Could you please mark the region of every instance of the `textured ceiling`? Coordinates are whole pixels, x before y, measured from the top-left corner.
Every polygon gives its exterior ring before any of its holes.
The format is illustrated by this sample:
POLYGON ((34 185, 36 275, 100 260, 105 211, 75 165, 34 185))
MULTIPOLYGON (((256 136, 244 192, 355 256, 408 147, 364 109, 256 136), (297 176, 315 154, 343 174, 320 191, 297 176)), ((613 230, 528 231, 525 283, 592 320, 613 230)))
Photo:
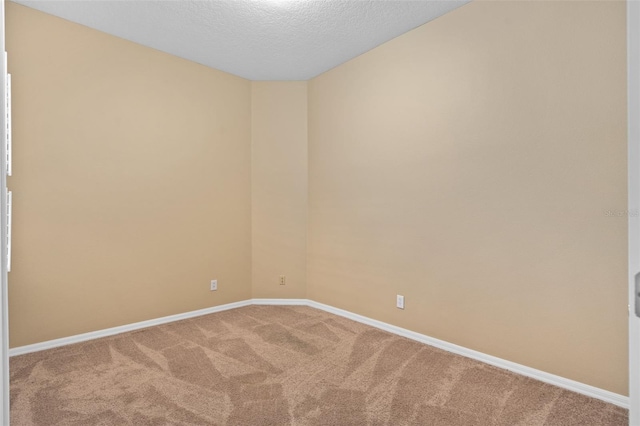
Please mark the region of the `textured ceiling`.
POLYGON ((61 1, 57 0, 13 0, 18 3, 153 48, 252 80, 306 80, 349 60, 393 38, 459 7, 469 1, 343 0, 153 0, 103 1, 99 0, 61 1))

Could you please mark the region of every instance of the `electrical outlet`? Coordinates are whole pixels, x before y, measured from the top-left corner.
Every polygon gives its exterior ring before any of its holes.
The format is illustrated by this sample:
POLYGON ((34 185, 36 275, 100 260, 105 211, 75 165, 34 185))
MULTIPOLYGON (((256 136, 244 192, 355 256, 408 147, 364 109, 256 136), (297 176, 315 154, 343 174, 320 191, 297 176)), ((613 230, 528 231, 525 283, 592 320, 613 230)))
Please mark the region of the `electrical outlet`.
POLYGON ((396 307, 400 309, 404 309, 405 305, 405 303, 404 296, 400 295, 397 295, 396 303, 396 307))
POLYGON ((217 280, 211 280, 210 286, 210 290, 212 291, 216 291, 217 289, 217 280))
POLYGON ((281 285, 285 285, 286 283, 286 278, 283 274, 282 276, 281 274, 279 284, 281 285))

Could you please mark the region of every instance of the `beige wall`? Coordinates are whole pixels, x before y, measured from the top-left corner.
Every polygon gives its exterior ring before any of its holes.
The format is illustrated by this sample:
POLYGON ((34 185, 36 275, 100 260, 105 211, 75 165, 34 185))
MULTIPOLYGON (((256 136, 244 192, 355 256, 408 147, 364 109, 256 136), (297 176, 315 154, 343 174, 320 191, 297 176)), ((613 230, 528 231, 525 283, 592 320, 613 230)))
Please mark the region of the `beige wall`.
POLYGON ((252 82, 252 272, 253 298, 305 298, 306 292, 307 178, 307 82, 252 82), (286 276, 285 285, 278 284, 280 275, 286 276))
POLYGON ((12 347, 251 298, 251 195, 250 190, 251 82, 7 2, 6 36, 10 71, 13 76, 13 107, 14 175, 9 184, 14 193, 13 268, 10 277, 10 332, 12 347), (219 279, 219 291, 209 292, 209 280, 219 279))
POLYGON ((469 4, 308 82, 249 82, 7 2, 7 42, 13 82, 14 118, 14 261, 10 279, 11 347, 255 297, 309 298, 621 394, 627 394, 626 218, 604 214, 626 209, 625 58, 625 21, 624 2, 486 2, 469 4), (407 297, 404 312, 394 307, 396 293, 407 297), (219 279, 219 292, 208 291, 209 279, 219 279), (278 284, 280 274, 288 277, 285 287, 278 284))
POLYGON ((607 217, 605 210, 626 210, 625 3, 621 2, 474 2, 373 50, 312 80, 309 84, 309 187, 308 298, 562 376, 626 395, 627 391, 626 217, 607 217), (395 294, 406 296, 406 310, 395 309, 395 294))

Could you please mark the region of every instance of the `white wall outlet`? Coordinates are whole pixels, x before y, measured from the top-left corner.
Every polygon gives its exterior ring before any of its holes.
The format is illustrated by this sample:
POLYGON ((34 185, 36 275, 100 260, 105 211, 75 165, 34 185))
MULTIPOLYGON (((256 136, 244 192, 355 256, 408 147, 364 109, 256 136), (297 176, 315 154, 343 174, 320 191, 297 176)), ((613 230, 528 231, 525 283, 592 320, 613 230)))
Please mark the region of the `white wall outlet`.
POLYGON ((286 277, 284 275, 280 275, 280 277, 279 284, 281 285, 285 285, 286 283, 286 277))
POLYGON ((397 295, 396 298, 396 307, 400 309, 404 309, 405 307, 405 303, 404 296, 402 295, 397 295))
POLYGON ((211 280, 210 286, 210 290, 212 291, 216 291, 218 287, 217 286, 217 280, 211 280))

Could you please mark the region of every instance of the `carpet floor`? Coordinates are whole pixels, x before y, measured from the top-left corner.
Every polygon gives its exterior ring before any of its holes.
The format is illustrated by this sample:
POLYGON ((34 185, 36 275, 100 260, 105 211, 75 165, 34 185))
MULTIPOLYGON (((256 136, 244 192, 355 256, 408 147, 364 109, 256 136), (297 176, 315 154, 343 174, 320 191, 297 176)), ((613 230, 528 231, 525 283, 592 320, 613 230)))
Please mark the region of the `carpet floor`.
POLYGON ((627 425, 627 410, 373 328, 326 312, 303 306, 249 306, 82 343, 11 358, 11 425, 136 425, 404 425, 447 426, 496 425, 575 425, 580 426, 627 425))

